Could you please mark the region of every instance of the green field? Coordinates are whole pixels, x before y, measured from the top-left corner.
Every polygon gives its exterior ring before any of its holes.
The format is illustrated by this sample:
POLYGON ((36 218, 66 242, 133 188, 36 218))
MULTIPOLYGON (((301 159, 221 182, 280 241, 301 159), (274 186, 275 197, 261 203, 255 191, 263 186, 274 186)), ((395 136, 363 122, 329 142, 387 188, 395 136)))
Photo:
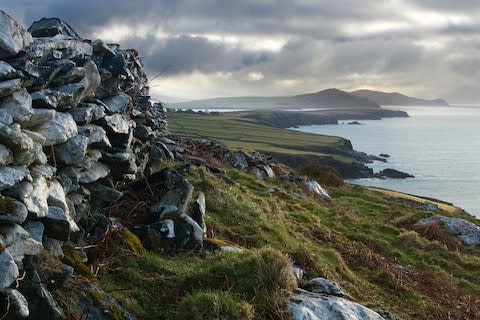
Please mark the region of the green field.
POLYGON ((218 114, 186 113, 172 113, 168 113, 169 129, 173 134, 195 139, 208 139, 225 145, 232 149, 241 149, 247 151, 255 150, 260 152, 292 155, 325 157, 329 156, 339 161, 347 163, 358 162, 345 151, 345 139, 339 137, 315 135, 291 130, 276 128, 260 124, 253 120, 242 118, 242 113, 222 113, 218 114))

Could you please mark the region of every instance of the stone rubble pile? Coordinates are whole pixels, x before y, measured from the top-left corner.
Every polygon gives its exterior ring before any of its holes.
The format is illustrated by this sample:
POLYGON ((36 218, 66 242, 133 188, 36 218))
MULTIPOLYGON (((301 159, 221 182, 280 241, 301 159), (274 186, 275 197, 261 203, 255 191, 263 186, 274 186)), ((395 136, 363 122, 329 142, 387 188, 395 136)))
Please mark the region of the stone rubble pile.
MULTIPOLYGON (((61 242, 82 238, 83 229, 76 224, 89 210, 90 198, 108 197, 110 202, 123 196, 113 188, 117 181, 132 181, 157 172, 161 161, 172 154, 163 142, 167 133, 165 108, 161 103, 150 103, 148 82, 136 49, 123 50, 116 44, 107 44, 100 40, 84 40, 66 23, 59 19, 43 19, 32 24, 28 31, 5 12, 0 12, 0 299, 7 299, 19 318, 25 318, 30 312, 24 296, 15 287, 15 282, 28 268, 28 257, 40 254, 45 247, 59 257, 63 256, 61 242)), ((38 284, 43 295, 52 298, 42 283, 38 284)))

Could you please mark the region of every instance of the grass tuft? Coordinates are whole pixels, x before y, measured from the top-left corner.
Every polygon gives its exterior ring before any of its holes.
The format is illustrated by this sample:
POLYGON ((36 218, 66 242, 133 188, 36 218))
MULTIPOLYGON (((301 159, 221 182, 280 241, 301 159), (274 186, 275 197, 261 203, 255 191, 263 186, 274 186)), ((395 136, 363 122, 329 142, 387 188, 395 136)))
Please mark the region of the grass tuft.
POLYGON ((233 295, 227 292, 219 291, 210 291, 208 292, 197 292, 188 295, 182 299, 178 306, 176 318, 178 320, 206 320, 217 319, 240 320, 249 320, 254 319, 254 315, 253 306, 243 300, 237 298, 233 295))

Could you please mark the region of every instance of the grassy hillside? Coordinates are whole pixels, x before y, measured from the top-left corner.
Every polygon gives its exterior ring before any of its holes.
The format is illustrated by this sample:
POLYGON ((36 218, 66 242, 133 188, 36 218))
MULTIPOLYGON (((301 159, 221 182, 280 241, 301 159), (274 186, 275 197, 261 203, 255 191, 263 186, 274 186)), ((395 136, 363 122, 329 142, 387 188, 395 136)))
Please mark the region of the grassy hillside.
MULTIPOLYGON (((277 302, 283 301, 282 296, 259 284, 271 273, 268 268, 253 262, 270 254, 267 248, 277 249, 307 270, 309 278, 320 276, 336 281, 344 288, 348 297, 375 309, 381 308, 391 311, 400 319, 475 319, 480 311, 480 285, 477 280, 480 275, 480 250, 463 246, 449 236, 438 230, 415 229, 414 223, 427 214, 421 204, 358 186, 348 186, 328 189, 334 201, 327 203, 317 199, 296 184, 288 180, 275 179, 267 182, 235 169, 227 169, 227 176, 236 183, 231 185, 200 167, 193 167, 183 175, 195 186, 196 192, 204 191, 207 201, 207 226, 216 237, 207 239, 205 243, 233 243, 248 249, 241 254, 231 253, 202 255, 197 253, 180 254, 173 256, 110 249, 111 256, 99 262, 98 280, 106 291, 118 299, 131 311, 141 319, 179 319, 184 306, 196 299, 203 301, 209 297, 227 294, 230 302, 239 304, 246 313, 253 309, 257 319, 272 317, 280 319, 277 302), (278 192, 268 193, 268 188, 275 188, 278 192), (262 300, 266 295, 274 300, 262 300)), ((459 211, 450 212, 442 211, 438 213, 472 219, 459 211)))
POLYGON ((209 114, 177 113, 169 113, 169 130, 173 133, 182 136, 197 139, 209 139, 216 142, 224 144, 233 149, 252 150, 267 152, 271 152, 294 155, 331 156, 340 161, 345 162, 358 162, 355 158, 345 154, 345 139, 339 137, 327 136, 323 136, 276 128, 257 123, 255 120, 243 118, 244 114, 232 113, 209 114))

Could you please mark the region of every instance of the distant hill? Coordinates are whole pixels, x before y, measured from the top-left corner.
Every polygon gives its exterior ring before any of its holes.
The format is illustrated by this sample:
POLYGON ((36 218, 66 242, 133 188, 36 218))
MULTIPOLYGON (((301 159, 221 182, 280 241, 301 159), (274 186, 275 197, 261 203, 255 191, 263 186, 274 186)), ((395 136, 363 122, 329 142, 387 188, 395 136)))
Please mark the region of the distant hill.
POLYGON ((395 92, 389 93, 377 91, 369 90, 358 90, 349 93, 351 94, 360 97, 368 99, 373 101, 380 105, 415 106, 449 106, 448 102, 442 99, 427 100, 411 97, 395 92))
POLYGON ((166 103, 168 107, 174 108, 191 109, 284 109, 318 108, 351 109, 362 108, 360 109, 380 108, 380 105, 368 99, 354 95, 350 93, 336 89, 329 89, 314 93, 292 96, 262 97, 235 97, 208 99, 177 103, 166 103))

